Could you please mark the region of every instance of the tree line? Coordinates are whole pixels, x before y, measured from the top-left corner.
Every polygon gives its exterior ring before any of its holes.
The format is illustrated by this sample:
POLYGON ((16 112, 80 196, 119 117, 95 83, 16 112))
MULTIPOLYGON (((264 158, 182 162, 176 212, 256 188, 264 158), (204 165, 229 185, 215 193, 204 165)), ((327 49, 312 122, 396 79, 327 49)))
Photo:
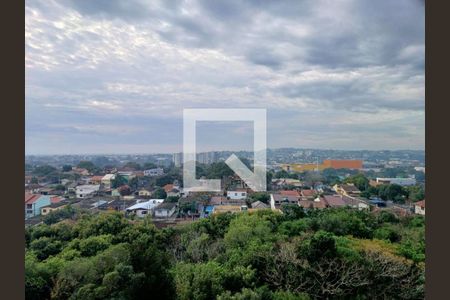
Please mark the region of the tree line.
POLYGON ((44 224, 27 228, 25 233, 26 247, 25 267, 26 275, 26 299, 142 299, 150 297, 157 299, 373 299, 424 299, 424 261, 425 257, 424 218, 420 216, 399 217, 389 212, 373 213, 346 208, 306 211, 297 206, 285 205, 282 213, 265 210, 249 213, 219 214, 184 225, 159 229, 154 226, 150 219, 130 219, 117 212, 95 214, 67 208, 50 214, 44 224))

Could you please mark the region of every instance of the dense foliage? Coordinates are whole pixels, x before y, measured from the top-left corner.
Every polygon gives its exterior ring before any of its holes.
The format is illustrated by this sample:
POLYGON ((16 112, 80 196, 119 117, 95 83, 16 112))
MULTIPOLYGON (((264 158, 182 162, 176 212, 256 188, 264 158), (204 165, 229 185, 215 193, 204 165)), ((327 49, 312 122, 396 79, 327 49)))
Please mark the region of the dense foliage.
POLYGON ((181 226, 157 229, 149 219, 131 220, 118 213, 93 214, 68 211, 70 218, 57 222, 61 217, 26 230, 26 299, 281 299, 420 299, 424 297, 424 217, 399 217, 387 212, 376 214, 348 209, 330 209, 305 213, 300 207, 286 206, 283 214, 265 210, 252 213, 222 214, 181 226))

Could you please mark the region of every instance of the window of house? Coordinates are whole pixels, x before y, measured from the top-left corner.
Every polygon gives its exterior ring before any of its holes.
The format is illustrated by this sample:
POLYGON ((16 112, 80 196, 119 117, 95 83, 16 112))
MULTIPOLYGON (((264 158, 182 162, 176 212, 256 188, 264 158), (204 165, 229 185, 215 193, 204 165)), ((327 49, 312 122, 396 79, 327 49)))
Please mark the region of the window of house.
POLYGON ((47 209, 43 209, 43 212, 46 213, 47 211, 47 209))
POLYGON ((27 214, 32 214, 34 212, 31 210, 27 210, 27 214))
POLYGON ((141 214, 147 214, 147 211, 142 211, 141 214))
POLYGON ((245 193, 241 193, 241 196, 245 196, 245 193))
POLYGON ((32 204, 27 204, 27 208, 30 209, 32 208, 32 204))

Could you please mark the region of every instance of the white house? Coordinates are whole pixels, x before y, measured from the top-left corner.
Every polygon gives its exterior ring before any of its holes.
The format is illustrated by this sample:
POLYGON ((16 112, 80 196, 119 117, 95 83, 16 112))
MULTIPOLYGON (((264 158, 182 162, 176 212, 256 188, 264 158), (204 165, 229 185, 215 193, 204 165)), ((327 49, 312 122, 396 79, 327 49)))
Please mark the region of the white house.
POLYGON ((148 197, 152 195, 152 192, 146 189, 141 189, 140 191, 139 189, 138 195, 142 197, 148 197))
POLYGON ((380 184, 395 184, 403 186, 411 186, 416 184, 416 179, 412 177, 408 177, 410 178, 376 178, 376 182, 380 184))
POLYGON ((172 216, 175 212, 176 208, 176 203, 166 202, 165 202, 156 207, 154 211, 156 219, 157 218, 168 218, 172 216))
POLYGON ((127 208, 126 211, 129 213, 134 213, 139 217, 144 217, 150 215, 152 215, 154 209, 162 203, 163 203, 164 199, 150 199, 150 200, 143 202, 138 201, 137 203, 127 208))
POLYGON ((148 176, 152 177, 155 176, 159 176, 164 175, 164 171, 163 168, 152 168, 154 169, 143 170, 144 176, 148 176))
POLYGON ((99 192, 100 185, 81 185, 76 187, 76 197, 81 199, 82 198, 87 198, 94 195, 98 190, 99 192))
POLYGON ((247 197, 247 190, 245 189, 238 189, 234 190, 231 190, 227 191, 227 196, 229 199, 236 200, 245 200, 247 197))
POLYGON ((101 180, 101 182, 103 185, 105 189, 110 189, 112 184, 112 181, 115 179, 116 175, 114 174, 106 174, 101 180))
POLYGON ((425 200, 421 200, 423 201, 419 201, 415 203, 414 204, 414 211, 416 214, 425 215, 425 200))

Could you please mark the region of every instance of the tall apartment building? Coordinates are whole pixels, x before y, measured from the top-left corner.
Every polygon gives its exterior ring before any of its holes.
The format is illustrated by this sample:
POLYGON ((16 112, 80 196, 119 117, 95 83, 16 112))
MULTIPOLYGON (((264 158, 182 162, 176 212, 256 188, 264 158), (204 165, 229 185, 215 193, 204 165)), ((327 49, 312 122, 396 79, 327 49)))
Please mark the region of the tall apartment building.
POLYGON ((179 153, 174 153, 172 157, 172 160, 176 168, 177 167, 181 167, 183 158, 183 154, 181 152, 179 153))
POLYGON ((216 162, 217 162, 217 153, 215 152, 206 152, 202 153, 198 153, 197 156, 197 161, 202 164, 210 164, 216 162))

